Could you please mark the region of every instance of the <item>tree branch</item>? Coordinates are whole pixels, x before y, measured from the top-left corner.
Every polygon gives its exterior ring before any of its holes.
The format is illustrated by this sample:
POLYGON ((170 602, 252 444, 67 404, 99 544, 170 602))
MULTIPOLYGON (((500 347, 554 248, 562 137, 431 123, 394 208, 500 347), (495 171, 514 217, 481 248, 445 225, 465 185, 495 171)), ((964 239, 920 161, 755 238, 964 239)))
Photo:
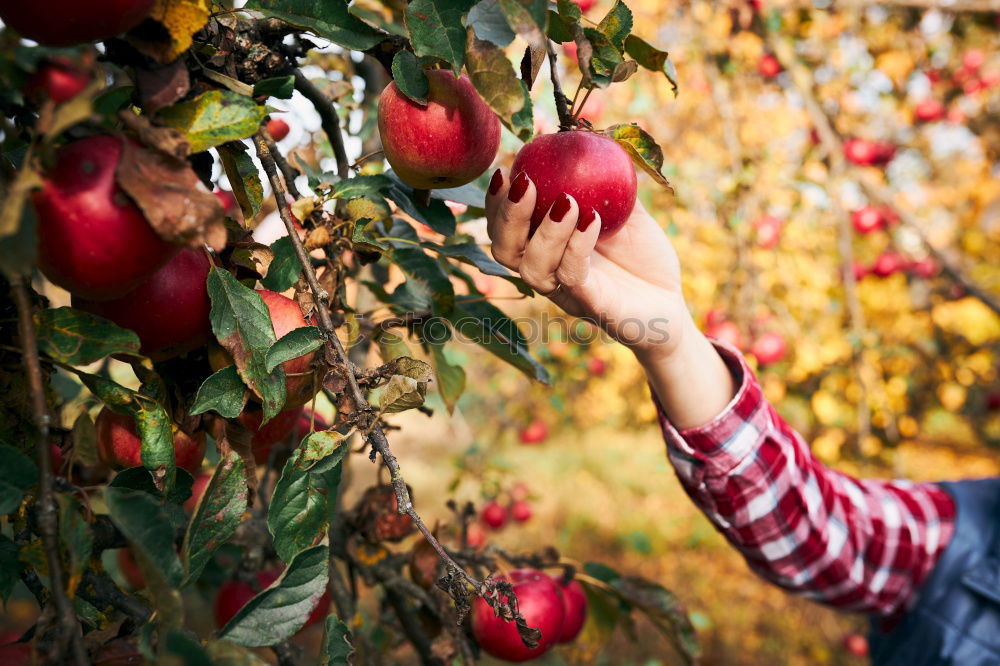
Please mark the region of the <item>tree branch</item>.
POLYGON ((347 157, 340 125, 340 121, 335 107, 329 98, 321 91, 299 70, 295 68, 294 73, 296 89, 311 102, 321 119, 321 124, 330 141, 336 159, 338 176, 342 179, 349 178, 349 161, 347 157))
POLYGON ((295 183, 295 179, 301 174, 298 169, 292 167, 278 149, 275 142, 268 131, 265 124, 261 127, 261 132, 268 144, 269 149, 284 179, 288 192, 296 199, 300 199, 302 196, 295 183))
POLYGON ((37 431, 36 450, 39 472, 39 495, 37 501, 37 520, 49 571, 50 586, 57 616, 57 641, 47 656, 49 661, 58 663, 64 660, 68 649, 74 663, 80 666, 86 666, 89 662, 82 640, 82 631, 66 592, 64 574, 59 552, 59 533, 57 509, 54 494, 54 479, 49 441, 50 418, 46 401, 43 376, 39 356, 33 318, 33 309, 26 280, 14 280, 12 290, 18 313, 19 331, 23 352, 23 361, 28 379, 33 417, 37 431))
POLYGON ((546 41, 547 51, 550 68, 550 76, 553 88, 553 93, 559 124, 560 130, 571 130, 575 125, 570 108, 568 99, 562 89, 557 70, 557 60, 552 41, 547 39, 546 41))

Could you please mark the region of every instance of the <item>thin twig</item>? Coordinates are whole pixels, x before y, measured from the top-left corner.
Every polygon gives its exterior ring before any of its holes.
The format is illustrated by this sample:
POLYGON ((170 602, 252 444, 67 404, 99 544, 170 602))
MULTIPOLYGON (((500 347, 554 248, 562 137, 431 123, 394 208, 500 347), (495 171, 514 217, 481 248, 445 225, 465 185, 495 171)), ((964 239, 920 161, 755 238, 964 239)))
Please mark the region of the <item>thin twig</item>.
POLYGON ((261 133, 267 142, 269 148, 278 168, 281 172, 285 182, 288 191, 296 200, 301 198, 302 196, 295 183, 296 178, 300 176, 301 172, 290 164, 277 148, 276 143, 271 136, 264 124, 261 128, 261 133))
POLYGON ((550 67, 550 75, 553 88, 553 95, 559 122, 560 130, 567 130, 572 129, 575 125, 570 109, 569 102, 562 89, 558 74, 557 61, 552 40, 546 40, 547 44, 547 50, 550 67))
POLYGON ((17 307, 21 342, 23 350, 23 361, 28 379, 33 417, 37 431, 36 449, 39 471, 39 495, 37 501, 37 520, 48 566, 50 586, 57 616, 58 627, 56 644, 48 656, 50 661, 57 663, 64 659, 68 647, 74 663, 80 666, 86 666, 89 662, 82 640, 81 628, 66 592, 64 575, 59 553, 59 533, 57 509, 54 494, 54 480, 49 439, 50 418, 46 401, 43 377, 39 356, 33 318, 33 310, 28 288, 25 280, 15 280, 12 288, 13 296, 17 307))
POLYGON ((349 178, 349 162, 346 152, 341 131, 339 118, 335 107, 329 98, 312 83, 300 70, 296 69, 294 73, 296 89, 311 102, 321 119, 321 124, 330 141, 336 159, 338 176, 342 179, 349 178))

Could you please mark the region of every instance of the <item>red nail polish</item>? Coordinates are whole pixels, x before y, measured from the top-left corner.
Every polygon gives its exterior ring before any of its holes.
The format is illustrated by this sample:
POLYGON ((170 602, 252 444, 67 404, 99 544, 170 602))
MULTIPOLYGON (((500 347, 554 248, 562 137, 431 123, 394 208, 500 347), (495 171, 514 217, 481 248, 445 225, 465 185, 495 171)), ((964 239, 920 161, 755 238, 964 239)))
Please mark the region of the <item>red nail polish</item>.
POLYGON ((553 222, 561 222, 562 220, 569 211, 571 207, 571 199, 564 193, 562 193, 550 209, 549 216, 553 222))
POLYGON ((501 188, 504 182, 503 175, 500 169, 497 169, 491 178, 488 188, 488 190, 491 195, 495 195, 501 188))
POLYGON ((585 231, 596 218, 596 212, 593 208, 589 208, 582 212, 579 219, 578 228, 581 232, 585 231))
POLYGON ((528 188, 530 180, 524 172, 520 172, 513 181, 507 196, 510 202, 517 203, 522 199, 528 188))

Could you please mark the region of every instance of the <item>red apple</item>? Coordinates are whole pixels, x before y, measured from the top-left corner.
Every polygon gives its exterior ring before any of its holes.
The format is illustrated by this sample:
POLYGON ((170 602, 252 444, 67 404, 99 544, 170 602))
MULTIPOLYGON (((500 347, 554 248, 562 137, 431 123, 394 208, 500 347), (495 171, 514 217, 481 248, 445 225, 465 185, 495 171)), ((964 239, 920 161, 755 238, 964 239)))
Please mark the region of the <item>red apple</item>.
POLYGON ((467 546, 473 549, 478 550, 482 548, 486 542, 486 533, 479 523, 474 522, 467 525, 466 538, 467 546))
POLYGON ((722 321, 708 326, 705 332, 706 336, 720 341, 738 349, 742 349, 744 341, 742 333, 737 324, 731 321, 722 321))
POLYGON ((213 193, 221 203, 226 214, 230 215, 234 212, 239 210, 238 203, 234 195, 231 191, 221 189, 217 189, 213 193))
POLYGON ((905 269, 907 267, 907 263, 905 259, 897 253, 891 250, 888 250, 881 253, 876 259, 871 268, 871 273, 880 278, 885 278, 905 269))
POLYGON ((0 19, 22 36, 48 46, 65 46, 109 38, 133 28, 147 17, 155 0, 90 0, 83 2, 76 0, 51 0, 47 2, 34 2, 19 0, 4 0, 0 5, 0 19))
POLYGON ((854 276, 855 281, 859 282, 869 275, 869 271, 867 267, 862 263, 856 260, 852 264, 852 269, 854 276))
POLYGON ((513 662, 523 662, 539 657, 553 647, 561 638, 565 615, 562 598, 558 587, 551 577, 537 570, 523 569, 510 572, 509 578, 518 602, 518 607, 528 626, 541 631, 541 638, 537 647, 531 650, 523 644, 514 622, 507 622, 496 616, 494 611, 483 598, 478 597, 473 601, 472 620, 473 635, 483 651, 495 657, 513 662))
POLYGON ((410 553, 408 568, 411 580, 424 589, 431 590, 440 576, 441 568, 441 560, 435 549, 425 538, 420 538, 415 543, 410 553))
POLYGON ((532 516, 532 509, 530 503, 523 501, 516 501, 511 505, 510 512, 511 517, 517 522, 522 523, 529 521, 532 516))
POLYGON ((266 125, 268 132, 275 141, 281 141, 287 136, 291 128, 283 118, 270 118, 266 125))
POLYGON ((592 8, 595 4, 595 0, 574 0, 580 8, 582 12, 586 12, 592 8))
POLYGON ((590 221, 589 210, 595 210, 601 217, 601 237, 608 237, 618 231, 628 218, 635 204, 637 188, 637 178, 632 162, 625 150, 611 139, 590 131, 577 130, 539 136, 521 148, 509 172, 514 181, 523 172, 533 181, 536 189, 536 201, 531 220, 531 232, 540 225, 554 202, 563 193, 573 196, 579 207, 579 227, 590 221))
POLYGON ((978 71, 982 66, 985 63, 986 57, 983 51, 979 49, 969 49, 963 53, 962 60, 962 66, 966 71, 973 72, 978 71))
POLYGON ((843 641, 844 647, 848 653, 854 656, 863 658, 868 656, 869 652, 868 640, 862 635, 853 633, 845 636, 843 641))
POLYGON ((0 647, 0 664, 4 664, 4 666, 29 666, 33 665, 31 643, 26 643, 12 642, 0 647))
POLYGON ((878 141, 874 143, 875 153, 875 166, 881 166, 887 164, 892 160, 896 152, 896 146, 890 142, 884 141, 878 141))
POLYGON ((911 272, 918 277, 925 279, 929 279, 934 277, 940 272, 940 267, 937 261, 933 257, 929 256, 914 262, 909 267, 911 272))
POLYGON ((32 195, 38 222, 38 266, 48 279, 76 295, 93 300, 104 300, 123 296, 170 259, 180 248, 158 237, 141 212, 116 183, 115 174, 122 150, 123 139, 106 135, 98 135, 74 141, 57 152, 55 166, 45 179, 43 188, 32 195))
MULTIPOLYGON (((221 629, 238 613, 240 609, 256 595, 252 587, 247 583, 237 580, 229 580, 220 586, 214 605, 214 615, 217 627, 221 629)), ((303 626, 303 628, 316 624, 325 620, 329 606, 330 600, 327 592, 324 592, 303 626)), ((276 568, 257 572, 255 576, 257 582, 262 590, 270 586, 280 577, 281 571, 276 568)))
POLYGON ((574 64, 578 62, 577 50, 578 50, 577 44, 573 41, 571 41, 562 43, 562 47, 565 54, 574 64))
POLYGON ((486 525, 495 530, 502 528, 505 524, 507 520, 507 512, 505 508, 495 501, 491 501, 484 506, 481 512, 481 516, 482 520, 486 525))
POLYGON ((766 332, 756 339, 751 347, 751 353, 756 357, 759 364, 764 366, 779 362, 783 359, 787 351, 786 344, 784 337, 777 333, 771 332, 766 332))
MULTIPOLYGON (((123 469, 142 466, 141 455, 141 440, 136 431, 134 420, 130 417, 118 414, 104 407, 98 415, 95 423, 97 432, 97 455, 104 464, 115 469, 123 469)), ((174 427, 174 446, 176 465, 194 474, 199 468, 204 457, 206 444, 203 431, 191 436, 174 427)))
POLYGON ((548 435, 547 425, 540 419, 535 419, 526 427, 520 431, 519 436, 521 444, 538 444, 544 442, 548 435))
POLYGON ((914 122, 927 123, 942 120, 946 115, 946 109, 944 104, 939 100, 935 98, 925 98, 916 104, 914 108, 914 122))
POLYGON ((118 549, 117 554, 117 559, 120 570, 133 590, 142 590, 147 586, 143 575, 130 549, 126 547, 118 549))
POLYGON ((570 580, 568 584, 564 584, 562 575, 552 576, 560 590, 563 601, 565 619, 562 631, 558 643, 568 643, 574 641, 581 631, 586 621, 588 606, 586 594, 581 584, 576 580, 570 580))
POLYGON ((134 331, 139 337, 141 344, 140 351, 155 361, 159 361, 186 353, 204 345, 212 338, 210 319, 211 303, 207 292, 206 281, 212 264, 202 249, 184 248, 167 263, 125 295, 113 300, 103 301, 88 301, 74 296, 73 306, 105 318, 124 328, 134 331))
POLYGON ((254 408, 246 409, 238 418, 239 422, 245 426, 252 434, 251 445, 256 463, 260 465, 266 464, 270 455, 271 448, 277 443, 286 441, 297 427, 304 411, 302 406, 283 410, 275 415, 272 419, 262 426, 263 414, 262 410, 254 408))
POLYGON ((523 482, 518 482, 510 489, 509 493, 513 501, 522 501, 527 500, 530 494, 529 488, 523 482))
POLYGON ((193 514, 201 497, 204 493, 213 475, 205 473, 199 473, 194 476, 191 492, 191 496, 184 502, 183 507, 186 512, 193 514))
POLYGON ((774 79, 781 73, 782 69, 780 64, 774 55, 765 53, 759 58, 758 65, 758 71, 765 79, 774 79))
POLYGON ((777 245, 780 239, 783 223, 781 219, 771 215, 766 215, 754 221, 753 226, 756 232, 757 240, 760 247, 764 249, 772 249, 777 245))
POLYGON ((62 473, 65 460, 62 448, 54 443, 50 443, 50 447, 51 467, 54 474, 59 475, 62 473))
POLYGON ((993 393, 988 394, 986 404, 988 412, 992 412, 1000 410, 1000 392, 993 392, 993 393))
POLYGON ((870 205, 866 205, 856 210, 851 213, 852 223, 855 229, 860 233, 867 234, 885 226, 885 220, 882 211, 878 208, 870 205))
POLYGON ((25 97, 39 104, 50 98, 56 105, 61 104, 75 97, 83 91, 92 80, 91 74, 82 70, 67 57, 55 57, 42 63, 28 79, 24 88, 25 97))
POLYGON ((378 124, 385 157, 401 181, 417 189, 452 188, 471 182, 488 168, 496 156, 500 141, 500 121, 483 100, 464 73, 459 79, 447 70, 427 70, 426 74, 429 84, 426 106, 421 106, 401 93, 394 82, 390 82, 381 95, 378 107, 378 124))
MULTIPOLYGON (((287 398, 285 404, 285 409, 303 405, 314 397, 319 387, 315 385, 315 376, 310 371, 316 352, 311 352, 285 362, 281 365, 286 375, 287 398)), ((261 296, 270 313, 276 339, 279 339, 294 329, 312 325, 306 321, 297 302, 281 294, 258 288, 257 293, 261 296)))
POLYGON ((895 147, 892 143, 883 141, 873 142, 862 139, 851 138, 844 141, 844 151, 845 157, 850 163, 861 166, 875 166, 887 164, 894 157, 895 147))
POLYGON ((603 359, 595 357, 588 358, 587 365, 588 371, 592 377, 602 377, 606 373, 607 367, 607 363, 603 359))

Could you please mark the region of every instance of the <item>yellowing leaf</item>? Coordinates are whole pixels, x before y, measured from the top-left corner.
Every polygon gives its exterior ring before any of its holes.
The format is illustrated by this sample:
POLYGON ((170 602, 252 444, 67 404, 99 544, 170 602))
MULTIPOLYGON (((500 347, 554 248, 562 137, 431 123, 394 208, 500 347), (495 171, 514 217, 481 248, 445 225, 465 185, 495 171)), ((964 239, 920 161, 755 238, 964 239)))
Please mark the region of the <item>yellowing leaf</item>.
POLYGON ((150 16, 162 24, 170 34, 171 40, 170 46, 162 49, 158 49, 157 59, 164 63, 172 61, 184 52, 189 49, 192 43, 192 36, 206 24, 210 15, 209 4, 208 0, 157 0, 150 16))

